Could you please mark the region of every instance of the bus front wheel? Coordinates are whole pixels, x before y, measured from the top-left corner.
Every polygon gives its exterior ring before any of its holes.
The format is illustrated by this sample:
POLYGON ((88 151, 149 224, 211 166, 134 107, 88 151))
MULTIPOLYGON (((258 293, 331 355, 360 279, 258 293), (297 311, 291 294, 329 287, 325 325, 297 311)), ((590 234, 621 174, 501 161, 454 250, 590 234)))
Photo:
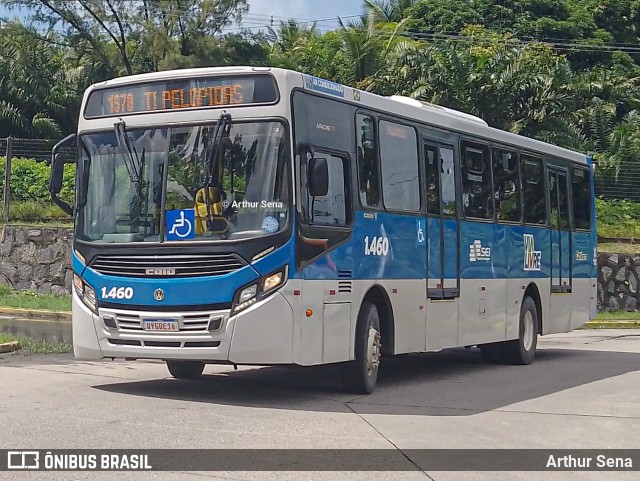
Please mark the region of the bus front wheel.
POLYGON ((343 370, 343 383, 345 390, 359 394, 369 394, 374 390, 377 379, 381 353, 381 340, 379 316, 376 306, 372 303, 364 302, 358 318, 356 333, 355 360, 345 363, 343 370))
POLYGON ((532 298, 527 296, 523 301, 521 309, 519 325, 519 338, 514 340, 483 345, 480 347, 483 358, 488 362, 496 363, 506 363, 520 365, 526 365, 531 364, 534 358, 537 345, 537 339, 539 332, 539 320, 536 303, 532 298))
POLYGON ((200 377, 204 369, 205 363, 198 361, 166 361, 167 367, 171 375, 177 379, 196 379, 200 377))

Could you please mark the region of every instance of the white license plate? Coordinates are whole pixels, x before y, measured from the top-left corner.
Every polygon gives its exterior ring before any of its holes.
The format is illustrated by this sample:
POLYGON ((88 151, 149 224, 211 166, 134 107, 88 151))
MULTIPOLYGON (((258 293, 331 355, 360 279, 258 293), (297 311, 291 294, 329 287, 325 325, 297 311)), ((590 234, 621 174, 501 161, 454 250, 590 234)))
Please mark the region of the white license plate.
POLYGON ((178 321, 174 319, 144 319, 143 322, 143 330, 149 331, 168 332, 175 332, 179 331, 178 321))

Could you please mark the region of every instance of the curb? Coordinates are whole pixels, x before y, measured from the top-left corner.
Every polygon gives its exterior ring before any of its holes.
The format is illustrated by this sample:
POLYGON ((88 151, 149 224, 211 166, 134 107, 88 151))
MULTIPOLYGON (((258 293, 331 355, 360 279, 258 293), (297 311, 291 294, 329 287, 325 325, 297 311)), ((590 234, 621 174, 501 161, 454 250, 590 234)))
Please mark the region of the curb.
POLYGON ((46 318, 58 320, 62 322, 69 321, 71 320, 71 312, 59 311, 54 311, 34 309, 13 308, 7 307, 0 307, 0 314, 21 316, 46 318))
POLYGON ((7 353, 15 351, 21 348, 21 347, 18 341, 11 341, 13 342, 1 343, 0 346, 0 354, 5 353, 7 353))
POLYGON ((640 321, 629 321, 621 320, 619 321, 590 321, 584 324, 580 329, 588 329, 625 328, 640 328, 640 321))

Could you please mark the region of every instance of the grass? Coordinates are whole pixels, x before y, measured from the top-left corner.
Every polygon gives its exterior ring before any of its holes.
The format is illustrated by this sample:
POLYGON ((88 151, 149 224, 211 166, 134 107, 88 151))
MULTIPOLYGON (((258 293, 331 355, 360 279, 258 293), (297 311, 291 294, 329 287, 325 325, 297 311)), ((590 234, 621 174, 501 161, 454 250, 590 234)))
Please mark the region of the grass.
POLYGON ((623 320, 640 321, 640 311, 623 311, 619 310, 617 311, 608 311, 610 312, 600 311, 596 317, 596 321, 616 321, 623 320))
POLYGON ((8 354, 17 355, 50 354, 58 354, 72 352, 72 345, 64 342, 51 342, 38 339, 34 339, 20 336, 14 336, 0 332, 0 344, 8 342, 17 341, 20 343, 20 349, 8 354))
POLYGON ((26 309, 47 310, 58 312, 67 312, 71 311, 71 296, 61 296, 50 294, 39 294, 32 291, 16 291, 5 285, 0 285, 0 306, 26 309))
POLYGON ((636 244, 616 242, 606 242, 600 243, 597 244, 598 252, 603 253, 633 254, 640 253, 640 244, 636 244))

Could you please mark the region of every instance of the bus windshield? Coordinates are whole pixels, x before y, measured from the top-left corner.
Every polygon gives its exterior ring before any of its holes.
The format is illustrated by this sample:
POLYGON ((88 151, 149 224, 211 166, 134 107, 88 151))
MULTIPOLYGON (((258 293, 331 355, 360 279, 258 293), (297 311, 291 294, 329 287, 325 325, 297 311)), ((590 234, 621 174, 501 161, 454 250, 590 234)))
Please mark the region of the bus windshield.
POLYGON ((118 130, 80 135, 78 206, 76 216, 76 238, 83 241, 117 243, 127 242, 210 241, 241 239, 269 235, 283 230, 288 224, 290 199, 289 175, 290 163, 286 131, 282 123, 270 122, 233 123, 226 129, 217 150, 214 145, 215 124, 127 130, 123 135, 118 130))

